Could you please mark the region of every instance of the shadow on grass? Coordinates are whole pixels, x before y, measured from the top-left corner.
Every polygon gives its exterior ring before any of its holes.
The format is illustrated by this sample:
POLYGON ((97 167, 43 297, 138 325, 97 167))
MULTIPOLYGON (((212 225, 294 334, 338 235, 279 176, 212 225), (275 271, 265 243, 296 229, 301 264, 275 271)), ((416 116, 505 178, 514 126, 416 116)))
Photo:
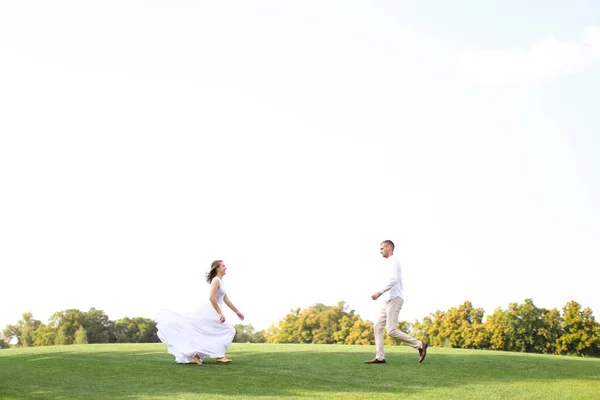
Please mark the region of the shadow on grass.
POLYGON ((373 357, 374 346, 292 345, 234 345, 227 354, 234 360, 231 364, 218 364, 212 359, 207 359, 204 365, 177 365, 162 345, 104 345, 49 347, 45 351, 2 354, 0 358, 0 393, 15 398, 63 398, 128 399, 147 396, 167 397, 176 395, 180 397, 203 395, 207 398, 216 397, 257 396, 294 397, 322 393, 355 393, 375 396, 379 393, 412 394, 438 388, 449 388, 467 385, 494 384, 521 382, 540 383, 567 380, 599 382, 600 378, 600 360, 512 353, 439 349, 431 348, 424 364, 418 364, 418 353, 413 349, 402 347, 387 347, 387 364, 367 365, 363 361, 373 357))

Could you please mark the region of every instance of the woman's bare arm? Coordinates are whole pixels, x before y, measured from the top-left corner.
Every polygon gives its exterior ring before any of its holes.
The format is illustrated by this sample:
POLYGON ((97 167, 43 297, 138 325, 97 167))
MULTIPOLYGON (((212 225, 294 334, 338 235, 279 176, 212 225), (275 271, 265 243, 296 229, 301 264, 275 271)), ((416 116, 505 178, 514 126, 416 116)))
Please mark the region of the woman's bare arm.
POLYGON ((229 299, 227 295, 225 295, 224 300, 225 304, 233 311, 235 312, 242 321, 244 320, 244 316, 235 306, 229 299))
POLYGON ((224 322, 225 321, 225 317, 222 312, 222 311, 219 306, 217 300, 217 293, 220 283, 221 282, 217 279, 213 279, 211 283, 210 297, 210 301, 216 312, 218 313, 220 322, 224 322))

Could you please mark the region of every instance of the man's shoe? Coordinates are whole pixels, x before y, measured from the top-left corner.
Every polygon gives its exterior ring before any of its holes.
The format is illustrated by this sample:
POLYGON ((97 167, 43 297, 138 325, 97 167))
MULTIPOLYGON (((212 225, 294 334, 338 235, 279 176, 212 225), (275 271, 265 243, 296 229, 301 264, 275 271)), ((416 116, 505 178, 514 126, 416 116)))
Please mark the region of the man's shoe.
POLYGON ((422 342, 422 347, 418 349, 420 355, 419 362, 420 363, 422 363, 425 358, 427 353, 428 343, 426 342, 422 342))
POLYGON ((385 359, 381 360, 375 358, 371 360, 364 361, 364 363, 369 364, 375 364, 382 363, 386 363, 385 359))

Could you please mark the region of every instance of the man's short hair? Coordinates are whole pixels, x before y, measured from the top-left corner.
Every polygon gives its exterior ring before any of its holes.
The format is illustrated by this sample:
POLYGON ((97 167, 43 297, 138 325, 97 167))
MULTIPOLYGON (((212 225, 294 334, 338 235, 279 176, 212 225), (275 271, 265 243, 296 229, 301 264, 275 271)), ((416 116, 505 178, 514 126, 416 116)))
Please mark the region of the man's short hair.
POLYGON ((393 252, 395 248, 395 247, 394 243, 390 240, 385 240, 380 244, 385 244, 390 246, 392 251, 393 252))

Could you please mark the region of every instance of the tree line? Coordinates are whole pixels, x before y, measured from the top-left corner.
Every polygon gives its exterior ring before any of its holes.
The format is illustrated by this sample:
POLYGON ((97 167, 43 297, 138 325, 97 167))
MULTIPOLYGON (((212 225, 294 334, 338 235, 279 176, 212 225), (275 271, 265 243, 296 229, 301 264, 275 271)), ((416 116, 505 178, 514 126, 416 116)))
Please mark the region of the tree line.
MULTIPOLYGON (((590 308, 584 308, 575 301, 568 302, 561 310, 538 308, 530 298, 521 303, 510 303, 507 309, 498 308, 486 318, 483 309, 474 307, 469 300, 444 312, 439 310, 413 323, 400 320, 398 328, 421 340, 429 342, 432 346, 474 349, 480 349, 600 357, 600 324, 596 321, 590 308)), ((16 337, 20 346, 34 346, 97 343, 146 343, 159 342, 156 332, 156 321, 139 317, 111 321, 103 311, 92 308, 87 312, 71 309, 54 313, 47 324, 34 319, 29 312, 23 314, 23 318, 15 325, 7 325, 0 340, 0 348, 6 347, 16 337)), ((276 324, 263 331, 257 331, 250 325, 235 324, 236 334, 234 342, 257 343, 298 343, 374 345, 373 322, 363 319, 340 300, 337 305, 329 306, 319 303, 303 310, 295 308, 276 324)), ((395 344, 392 339, 386 336, 386 344, 395 344)))
MULTIPOLYGON (((575 301, 568 302, 561 310, 538 308, 531 299, 526 299, 523 303, 510 303, 507 310, 498 308, 484 320, 484 309, 475 308, 469 300, 446 311, 438 311, 412 323, 400 320, 398 328, 421 340, 429 342, 431 346, 476 349, 498 350, 522 352, 600 357, 600 324, 596 321, 590 308, 584 308, 575 301)), ((349 311, 345 302, 340 302, 335 306, 328 306, 317 304, 302 311, 298 308, 293 310, 275 325, 271 326, 264 334, 267 343, 317 343, 340 344, 374 344, 373 323, 361 319, 353 310, 349 311)), ((392 339, 386 336, 386 344, 395 344, 392 339)))
MULTIPOLYGON (((101 310, 91 308, 88 312, 83 312, 77 309, 70 309, 54 313, 46 324, 34 318, 31 312, 22 313, 22 318, 15 325, 7 325, 3 331, 0 340, 0 349, 9 348, 11 343, 16 339, 17 345, 23 347, 57 345, 104 343, 151 343, 160 342, 157 334, 156 321, 144 317, 124 318, 113 321, 101 310)), ((235 342, 265 343, 264 331, 256 332, 252 325, 240 325, 235 325, 236 333, 235 342)))
POLYGON ((373 323, 362 319, 354 310, 349 310, 346 302, 340 301, 336 306, 329 306, 319 303, 303 310, 299 308, 294 309, 275 325, 271 326, 264 334, 267 343, 304 343, 327 344, 374 344, 373 323))
POLYGON ((596 321, 590 308, 584 308, 576 301, 569 301, 560 311, 555 308, 550 309, 538 308, 531 299, 527 299, 522 303, 510 303, 507 310, 498 308, 483 321, 484 313, 483 309, 474 307, 470 301, 466 301, 461 305, 444 312, 438 311, 411 325, 412 334, 419 339, 428 341, 434 346, 443 346, 459 348, 484 349, 536 353, 600 357, 600 324, 596 321))
POLYGON ((144 343, 159 342, 156 332, 156 322, 151 319, 140 317, 131 318, 127 317, 112 322, 102 310, 91 308, 88 312, 83 312, 77 309, 70 309, 54 313, 46 324, 34 318, 31 312, 22 313, 22 318, 16 325, 7 325, 3 331, 1 347, 6 347, 16 338, 19 345, 24 347, 37 346, 98 343, 144 343))

